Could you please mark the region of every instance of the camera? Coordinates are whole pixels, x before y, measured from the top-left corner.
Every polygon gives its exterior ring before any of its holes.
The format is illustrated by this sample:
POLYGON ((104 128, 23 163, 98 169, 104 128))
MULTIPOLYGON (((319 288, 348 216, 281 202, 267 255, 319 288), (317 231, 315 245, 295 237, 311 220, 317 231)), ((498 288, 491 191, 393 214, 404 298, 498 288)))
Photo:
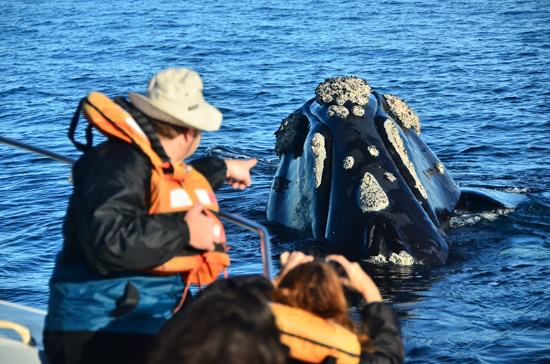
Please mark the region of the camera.
POLYGON ((347 277, 347 275, 345 270, 340 263, 337 262, 332 260, 325 259, 325 262, 334 269, 338 276, 341 277, 347 277))

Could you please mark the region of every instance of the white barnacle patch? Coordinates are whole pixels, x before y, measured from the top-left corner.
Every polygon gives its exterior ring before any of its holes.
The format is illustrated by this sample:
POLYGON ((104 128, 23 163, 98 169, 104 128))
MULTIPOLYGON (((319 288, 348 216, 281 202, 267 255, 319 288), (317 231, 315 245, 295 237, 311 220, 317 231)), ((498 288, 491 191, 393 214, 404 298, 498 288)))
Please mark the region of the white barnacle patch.
POLYGON ((386 194, 378 183, 373 175, 367 172, 362 178, 359 193, 359 206, 363 212, 376 211, 381 210, 385 208, 389 205, 389 201, 386 194))
POLYGON ((422 134, 420 132, 421 125, 420 125, 418 116, 414 112, 412 108, 405 103, 405 101, 393 95, 387 94, 384 97, 390 109, 390 113, 393 114, 392 117, 395 117, 400 124, 404 127, 409 129, 413 129, 418 135, 422 134))
POLYGON ((327 113, 329 117, 333 118, 336 116, 342 118, 340 119, 345 119, 348 117, 349 113, 348 109, 346 107, 342 106, 335 105, 331 105, 328 109, 327 113))
POLYGON ((403 141, 400 136, 397 128, 394 122, 388 119, 384 122, 384 127, 391 143, 400 157, 403 163, 406 167, 415 181, 415 185, 414 187, 418 189, 422 196, 427 200, 427 193, 424 187, 420 181, 416 173, 413 163, 409 159, 406 150, 404 146, 403 141))
POLYGON ((318 85, 315 91, 316 95, 316 102, 320 105, 328 105, 327 115, 331 118, 337 116, 345 120, 351 112, 355 117, 362 117, 365 113, 363 106, 368 105, 371 89, 366 80, 353 76, 346 76, 344 77, 336 77, 328 79, 318 85))
POLYGON ((376 157, 380 154, 379 153, 378 149, 374 146, 369 146, 367 149, 370 154, 375 157, 376 157))
POLYGON ((444 172, 444 168, 443 164, 438 162, 439 163, 435 163, 435 165, 431 168, 425 171, 425 174, 428 175, 428 174, 430 175, 443 174, 444 172))
POLYGON ((321 105, 325 103, 330 104, 334 102, 341 105, 349 101, 355 104, 363 106, 368 104, 371 91, 371 89, 366 80, 360 78, 355 76, 346 76, 344 77, 336 77, 328 79, 318 85, 317 89, 315 90, 317 102, 321 105))
POLYGON ((384 177, 388 180, 392 182, 396 181, 396 177, 391 173, 389 172, 385 172, 384 175, 384 177))
POLYGON ((398 254, 392 252, 389 258, 386 258, 384 255, 380 254, 377 256, 372 256, 368 261, 376 263, 386 263, 390 262, 397 265, 405 266, 409 266, 415 264, 415 259, 405 251, 402 251, 398 254))
POLYGON ((363 107, 358 105, 356 105, 352 107, 352 114, 357 117, 362 117, 364 115, 365 111, 363 107))
POLYGON ((318 188, 322 181, 322 177, 324 162, 326 158, 325 140, 321 133, 315 133, 312 139, 310 146, 312 154, 314 158, 314 164, 313 168, 315 179, 315 187, 318 188))
POLYGON ((376 256, 371 256, 366 260, 367 262, 378 263, 387 263, 387 259, 386 258, 383 254, 380 254, 376 256))
POLYGON ((344 159, 343 163, 343 167, 346 169, 351 169, 353 167, 354 163, 354 158, 352 156, 348 156, 344 159))
POLYGON ((393 253, 391 255, 389 259, 389 261, 397 265, 404 265, 409 266, 407 265, 412 265, 415 263, 415 259, 405 251, 401 251, 399 254, 393 253))
POLYGON ((277 132, 275 132, 276 138, 276 142, 274 150, 277 155, 284 153, 290 148, 296 136, 299 123, 299 115, 295 113, 291 113, 287 118, 283 119, 281 124, 277 132))

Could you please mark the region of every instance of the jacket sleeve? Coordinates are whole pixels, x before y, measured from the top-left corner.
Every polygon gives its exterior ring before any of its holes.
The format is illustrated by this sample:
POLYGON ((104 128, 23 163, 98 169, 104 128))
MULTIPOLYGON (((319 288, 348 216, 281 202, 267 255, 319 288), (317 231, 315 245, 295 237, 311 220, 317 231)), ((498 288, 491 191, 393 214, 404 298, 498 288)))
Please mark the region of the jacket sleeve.
MULTIPOLYGON (((128 270, 137 270, 157 266, 167 261, 189 243, 189 230, 187 224, 183 221, 184 213, 149 214, 146 202, 150 187, 151 167, 147 158, 131 146, 123 142, 108 141, 82 157, 74 167, 73 172, 74 191, 71 199, 65 224, 74 224, 73 231, 89 263, 101 272, 128 270)), ((65 231, 72 231, 65 226, 65 231)))
POLYGON ((213 190, 219 189, 223 184, 226 179, 227 170, 227 166, 224 160, 217 157, 203 157, 189 162, 189 166, 190 165, 203 175, 207 179, 211 186, 213 190))
POLYGON ((360 363, 363 364, 396 364, 404 362, 405 353, 398 319, 394 311, 387 304, 380 302, 374 302, 367 305, 364 309, 361 315, 361 323, 365 328, 366 333, 373 341, 372 348, 376 351, 373 353, 362 353, 360 363))

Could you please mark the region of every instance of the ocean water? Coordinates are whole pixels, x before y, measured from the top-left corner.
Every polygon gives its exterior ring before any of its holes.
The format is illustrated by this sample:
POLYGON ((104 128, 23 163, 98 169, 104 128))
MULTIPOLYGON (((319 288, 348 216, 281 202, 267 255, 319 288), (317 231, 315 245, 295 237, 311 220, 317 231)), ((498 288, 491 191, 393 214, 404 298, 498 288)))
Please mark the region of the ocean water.
MULTIPOLYGON (((274 153, 275 133, 283 118, 314 96, 315 87, 327 77, 355 75, 366 79, 374 90, 403 97, 420 118, 423 138, 461 186, 490 188, 523 197, 523 201, 514 211, 458 212, 449 231, 450 255, 445 267, 433 267, 362 263, 400 316, 408 363, 550 363, 550 107, 550 2, 537 0, 384 0, 373 2, 347 0, 225 1, 49 1, 0 0, 0 135, 76 158, 80 156, 67 137, 68 124, 80 99, 93 89, 114 97, 129 92, 145 92, 147 81, 159 70, 182 66, 198 71, 204 80, 206 98, 225 114, 220 132, 205 134, 197 155, 259 158, 259 164, 253 171, 253 186, 245 192, 223 188, 219 193, 221 208, 266 225, 272 236, 274 260, 284 250, 299 249, 317 253, 316 243, 299 234, 266 222, 265 205, 278 161, 274 153)), ((45 310, 48 292, 47 285, 55 257, 62 245, 61 226, 71 189, 69 165, 0 144, 0 298, 45 310)), ((228 232, 233 264, 230 275, 262 272, 258 236, 229 225, 228 232)))

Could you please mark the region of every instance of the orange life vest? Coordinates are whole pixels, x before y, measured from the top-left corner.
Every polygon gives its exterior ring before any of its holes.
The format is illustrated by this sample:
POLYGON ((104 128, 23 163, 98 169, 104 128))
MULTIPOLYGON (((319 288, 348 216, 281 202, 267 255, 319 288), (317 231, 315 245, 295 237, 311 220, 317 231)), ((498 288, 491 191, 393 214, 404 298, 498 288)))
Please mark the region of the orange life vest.
POLYGON ((273 302, 270 306, 276 320, 277 325, 281 333, 281 342, 290 349, 289 356, 295 359, 311 363, 321 363, 328 357, 332 357, 336 359, 336 363, 340 364, 353 363, 359 363, 361 351, 360 343, 356 334, 349 330, 329 320, 324 319, 304 310, 273 302))
POLYGON ((219 211, 217 200, 211 186, 204 176, 190 166, 182 162, 174 164, 168 161, 163 161, 153 148, 149 139, 143 130, 129 113, 103 94, 98 92, 91 92, 81 103, 82 113, 92 126, 108 137, 114 137, 139 147, 149 158, 153 166, 150 190, 150 195, 144 197, 149 208, 149 214, 188 211, 194 205, 200 203, 205 206, 204 212, 217 221, 222 242, 219 251, 189 254, 175 257, 162 265, 145 271, 160 275, 182 274, 185 283, 208 284, 216 280, 221 271, 229 267, 230 259, 226 252, 224 227, 219 220, 211 211, 219 211))

